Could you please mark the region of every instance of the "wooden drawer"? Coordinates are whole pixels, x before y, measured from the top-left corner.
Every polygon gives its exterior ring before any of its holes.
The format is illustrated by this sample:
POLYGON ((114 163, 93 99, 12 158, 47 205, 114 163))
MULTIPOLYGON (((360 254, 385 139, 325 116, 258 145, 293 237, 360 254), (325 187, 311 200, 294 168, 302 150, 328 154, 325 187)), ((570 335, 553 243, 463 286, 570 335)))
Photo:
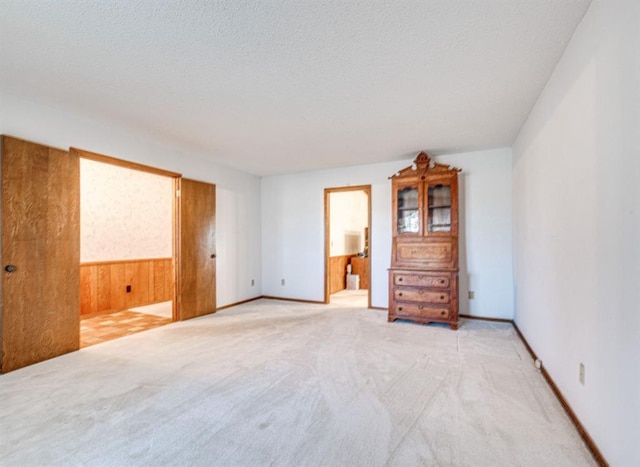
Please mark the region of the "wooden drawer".
POLYGON ((401 301, 413 301, 425 303, 440 304, 446 304, 450 303, 450 294, 448 290, 437 291, 420 288, 396 288, 394 291, 394 299, 401 301))
POLYGON ((450 284, 449 276, 445 275, 431 275, 423 274, 401 273, 394 273, 394 279, 393 281, 395 285, 408 286, 414 286, 432 288, 449 288, 450 284))
POLYGON ((415 303, 397 302, 394 305, 394 312, 396 316, 400 317, 404 316, 414 318, 437 319, 448 319, 451 314, 451 310, 447 307, 428 306, 415 303))
POLYGON ((397 249, 398 259, 403 260, 416 261, 445 262, 450 262, 452 258, 452 245, 450 242, 418 243, 402 243, 398 242, 397 249))
POLYGON ((445 239, 447 238, 442 238, 435 240, 426 242, 410 241, 404 241, 398 240, 393 251, 395 265, 399 267, 403 266, 421 268, 457 268, 458 259, 457 246, 457 238, 445 239))

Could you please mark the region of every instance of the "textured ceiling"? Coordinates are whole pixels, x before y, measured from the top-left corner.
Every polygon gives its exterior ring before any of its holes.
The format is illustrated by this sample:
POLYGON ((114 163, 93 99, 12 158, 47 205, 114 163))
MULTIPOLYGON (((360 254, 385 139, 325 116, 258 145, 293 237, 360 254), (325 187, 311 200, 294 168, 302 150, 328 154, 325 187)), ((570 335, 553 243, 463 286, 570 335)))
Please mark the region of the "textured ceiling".
POLYGON ((428 0, 422 1, 342 0, 186 1, 144 0, 61 1, 0 0, 0 91, 45 102, 81 114, 119 124, 172 145, 201 152, 226 165, 260 175, 399 160, 411 157, 421 149, 439 154, 511 145, 589 4, 589 0, 428 0))

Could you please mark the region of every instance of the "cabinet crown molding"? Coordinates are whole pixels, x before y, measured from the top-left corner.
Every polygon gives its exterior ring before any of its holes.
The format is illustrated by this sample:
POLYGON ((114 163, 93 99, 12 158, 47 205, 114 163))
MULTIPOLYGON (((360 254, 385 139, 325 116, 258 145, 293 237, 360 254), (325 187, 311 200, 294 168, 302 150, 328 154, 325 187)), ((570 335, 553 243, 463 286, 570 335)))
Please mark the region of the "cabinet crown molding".
POLYGON ((412 165, 395 173, 387 178, 391 179, 407 177, 413 177, 417 176, 424 177, 428 175, 434 175, 456 173, 460 172, 463 170, 446 164, 438 163, 433 161, 431 156, 422 150, 417 156, 412 165))

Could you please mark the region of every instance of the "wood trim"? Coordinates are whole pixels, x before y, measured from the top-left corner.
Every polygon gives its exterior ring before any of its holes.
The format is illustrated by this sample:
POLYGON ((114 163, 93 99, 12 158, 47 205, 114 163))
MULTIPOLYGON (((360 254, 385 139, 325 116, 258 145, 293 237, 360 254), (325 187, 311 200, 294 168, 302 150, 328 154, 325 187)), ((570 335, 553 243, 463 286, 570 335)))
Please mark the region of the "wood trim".
POLYGON ((367 268, 368 296, 368 300, 367 305, 370 310, 372 303, 372 275, 371 271, 372 257, 371 250, 372 252, 372 241, 373 229, 371 228, 372 224, 372 194, 371 185, 367 185, 366 192, 368 196, 368 221, 367 225, 368 243, 368 249, 367 254, 369 259, 368 261, 367 268))
POLYGON ((318 304, 326 304, 326 303, 322 301, 311 300, 299 299, 282 297, 270 296, 266 296, 264 295, 256 298, 262 298, 271 300, 275 300, 286 301, 303 303, 318 304))
POLYGON ((377 310, 381 310, 388 311, 388 307, 371 306, 369 306, 369 309, 377 310))
POLYGON ((181 251, 180 247, 181 243, 181 205, 180 201, 181 187, 181 176, 173 179, 174 196, 173 197, 173 209, 172 213, 173 217, 172 229, 173 233, 173 247, 174 269, 174 290, 172 316, 173 322, 178 321, 181 314, 181 299, 182 295, 181 272, 181 251))
POLYGON ((264 298, 263 296, 258 296, 251 298, 247 299, 237 302, 220 307, 216 308, 216 312, 237 306, 264 298))
POLYGON ((529 345, 527 341, 519 329, 515 322, 516 321, 512 321, 512 324, 515 330, 531 357, 533 361, 537 360, 537 356, 533 350, 529 345))
POLYGON ((149 166, 104 155, 73 147, 71 147, 69 151, 75 152, 82 158, 130 169, 154 174, 173 178, 177 178, 181 177, 181 174, 149 166))
POLYGON ((325 243, 324 266, 324 301, 321 303, 329 304, 330 290, 330 272, 329 268, 330 248, 330 194, 335 192, 364 191, 367 195, 368 200, 367 207, 368 251, 369 258, 367 270, 368 275, 367 280, 369 286, 367 295, 368 299, 367 307, 371 309, 372 297, 371 263, 372 251, 372 237, 373 235, 371 227, 372 221, 372 194, 371 185, 355 185, 353 186, 333 187, 324 189, 324 206, 325 228, 325 243))
POLYGON ((324 189, 324 233, 325 241, 324 264, 324 304, 329 304, 330 298, 330 189, 324 189))
POLYGON ((462 318, 478 320, 493 322, 508 323, 513 324, 513 320, 501 318, 483 317, 479 316, 475 316, 463 314, 459 314, 459 317, 462 318))
MULTIPOLYGON (((566 400, 551 376, 543 365, 541 368, 541 373, 571 420, 596 461, 601 467, 609 467, 608 463, 594 441, 588 433, 569 404, 566 400)), ((533 360, 538 360, 536 355, 519 329, 515 321, 511 321, 514 328, 530 354, 533 360)))
POLYGON ((337 192, 360 191, 367 191, 371 189, 371 185, 356 185, 352 186, 348 186, 336 187, 325 188, 325 192, 337 192))
POLYGON ((603 467, 609 467, 608 463, 594 441, 584 427, 571 407, 568 403, 559 389, 543 365, 541 368, 541 373, 549 385, 563 407, 590 451, 599 465, 603 467))
POLYGON ((154 262, 172 260, 172 257, 164 257, 162 258, 151 258, 129 259, 125 260, 105 261, 85 262, 81 262, 79 266, 97 266, 117 264, 121 264, 134 263, 143 261, 148 262, 154 262))

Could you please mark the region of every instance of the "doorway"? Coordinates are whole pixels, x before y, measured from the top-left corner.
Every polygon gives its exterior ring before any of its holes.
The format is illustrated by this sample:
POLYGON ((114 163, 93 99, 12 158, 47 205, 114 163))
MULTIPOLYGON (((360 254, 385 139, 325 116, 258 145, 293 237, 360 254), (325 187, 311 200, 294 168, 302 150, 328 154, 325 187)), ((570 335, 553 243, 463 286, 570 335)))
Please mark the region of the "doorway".
POLYGON ((325 303, 348 307, 371 308, 370 270, 371 242, 371 185, 361 185, 325 189, 325 303))
MULTIPOLYGON (((80 349, 80 305, 82 292, 86 290, 98 306, 113 299, 131 308, 136 292, 144 296, 145 283, 155 296, 163 286, 159 277, 165 277, 164 293, 170 295, 172 322, 216 312, 215 185, 183 178, 178 174, 73 148, 67 151, 8 136, 2 135, 0 142, 2 241, 0 246, 4 269, 0 289, 0 332, 2 347, 0 355, 0 374, 80 349), (104 265, 95 265, 95 274, 87 274, 82 284, 80 277, 80 157, 170 178, 172 187, 171 258, 160 258, 158 265, 133 264, 129 261, 117 261, 112 270, 104 265), (118 284, 117 289, 132 294, 124 299, 111 295, 111 283, 118 284), (97 287, 98 279, 109 286, 97 287), (167 259, 171 265, 162 264, 167 259)), ((137 200, 131 196, 125 202, 133 205, 137 200)))
POLYGON ((81 348, 162 326, 175 320, 176 277, 175 273, 176 255, 175 239, 176 203, 176 186, 179 175, 76 149, 71 150, 78 153, 80 169, 80 342, 81 348))

